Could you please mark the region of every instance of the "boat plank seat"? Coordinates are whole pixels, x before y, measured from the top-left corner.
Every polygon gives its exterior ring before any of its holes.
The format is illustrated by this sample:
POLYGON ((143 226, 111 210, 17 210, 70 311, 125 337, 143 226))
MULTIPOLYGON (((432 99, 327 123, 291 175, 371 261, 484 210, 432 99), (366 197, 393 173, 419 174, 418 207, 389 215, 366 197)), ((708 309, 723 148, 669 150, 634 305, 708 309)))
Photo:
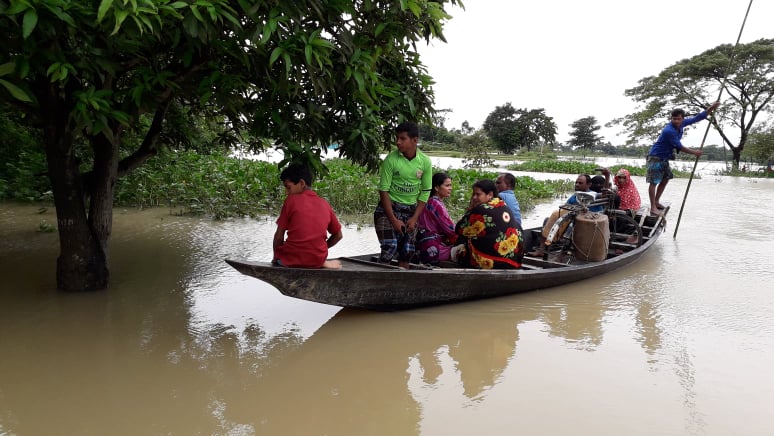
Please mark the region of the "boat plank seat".
POLYGON ((522 263, 521 268, 521 269, 526 270, 538 270, 542 269, 541 267, 534 265, 533 265, 522 263))
MULTIPOLYGON (((379 258, 376 254, 370 257, 370 261, 361 259, 351 258, 347 258, 345 259, 360 263, 370 264, 374 263, 387 268, 400 269, 405 269, 400 267, 398 261, 394 259, 389 264, 377 262, 379 258)), ((413 263, 409 263, 409 269, 424 270, 430 270, 434 268, 428 265, 413 263)))
POLYGON ((649 214, 649 208, 644 206, 642 206, 635 214, 635 219, 636 221, 638 216, 639 217, 638 224, 642 227, 646 225, 645 222, 649 214))
POLYGON ((653 226, 653 227, 649 229, 647 233, 644 232, 644 235, 648 236, 646 237, 651 237, 655 232, 658 227, 659 226, 653 226))
POLYGON ((639 219, 640 225, 643 231, 643 237, 648 238, 652 237, 657 230, 663 223, 665 219, 664 217, 670 208, 670 204, 665 202, 665 208, 663 214, 657 215, 650 215, 648 207, 644 207, 637 212, 640 214, 639 219))
POLYGON ((533 268, 536 269, 559 268, 563 268, 569 266, 565 263, 557 262, 549 260, 544 260, 540 257, 534 257, 525 255, 522 262, 522 268, 525 269, 533 268), (527 268, 525 268, 525 264, 527 264, 527 268))
POLYGON ((610 247, 613 248, 628 249, 632 249, 637 248, 637 245, 635 244, 624 242, 615 241, 611 241, 610 243, 610 247))
POLYGON ((342 259, 355 263, 365 264, 367 265, 371 265, 375 264, 381 267, 388 269, 402 269, 396 264, 377 263, 378 257, 376 256, 371 256, 371 262, 367 261, 369 260, 360 259, 353 257, 343 257, 342 259))
POLYGON ((449 260, 446 261, 440 261, 439 263, 439 267, 443 268, 452 269, 458 269, 462 267, 457 263, 449 260))

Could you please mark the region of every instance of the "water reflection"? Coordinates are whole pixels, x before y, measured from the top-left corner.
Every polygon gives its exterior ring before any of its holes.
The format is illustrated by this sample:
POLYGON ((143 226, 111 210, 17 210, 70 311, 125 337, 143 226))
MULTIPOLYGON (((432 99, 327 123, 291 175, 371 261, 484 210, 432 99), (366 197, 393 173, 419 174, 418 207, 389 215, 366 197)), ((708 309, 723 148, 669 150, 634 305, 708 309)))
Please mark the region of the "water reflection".
MULTIPOLYGON (((545 311, 536 300, 526 306, 515 299, 505 299, 400 313, 373 313, 349 310, 340 311, 291 354, 284 357, 281 363, 268 369, 257 383, 254 392, 245 392, 247 398, 233 399, 235 404, 250 403, 260 410, 260 433, 286 432, 290 434, 354 434, 351 429, 358 428, 365 434, 385 434, 378 427, 390 422, 390 434, 418 434, 425 409, 428 392, 443 391, 448 402, 470 403, 484 401, 490 391, 497 386, 506 368, 515 359, 520 325, 537 319, 550 320, 552 312, 566 310, 564 302, 556 302, 556 307, 545 311), (291 405, 305 411, 306 421, 284 415, 281 411, 291 405), (272 392, 282 390, 282 399, 262 396, 258 392, 272 392), (348 411, 345 420, 341 420, 341 410, 348 411)), ((566 331, 571 337, 585 337, 588 330, 583 323, 562 323, 563 327, 550 329, 566 331)), ((598 342, 599 338, 593 338, 589 343, 598 342)))

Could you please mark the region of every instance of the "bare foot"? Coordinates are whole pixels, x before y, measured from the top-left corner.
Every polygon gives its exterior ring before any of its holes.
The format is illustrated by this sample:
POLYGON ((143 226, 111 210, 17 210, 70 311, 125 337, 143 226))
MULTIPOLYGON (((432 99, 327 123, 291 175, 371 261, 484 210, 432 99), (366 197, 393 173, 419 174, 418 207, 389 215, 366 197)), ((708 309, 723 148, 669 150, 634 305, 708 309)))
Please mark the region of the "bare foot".
POLYGON ((662 213, 663 212, 657 209, 651 209, 650 212, 651 215, 661 215, 662 213))
POLYGON ((665 209, 665 206, 660 203, 658 203, 657 206, 658 209, 665 209))
POLYGON ((340 261, 335 259, 333 260, 326 260, 323 265, 322 268, 333 269, 341 269, 342 265, 340 261))

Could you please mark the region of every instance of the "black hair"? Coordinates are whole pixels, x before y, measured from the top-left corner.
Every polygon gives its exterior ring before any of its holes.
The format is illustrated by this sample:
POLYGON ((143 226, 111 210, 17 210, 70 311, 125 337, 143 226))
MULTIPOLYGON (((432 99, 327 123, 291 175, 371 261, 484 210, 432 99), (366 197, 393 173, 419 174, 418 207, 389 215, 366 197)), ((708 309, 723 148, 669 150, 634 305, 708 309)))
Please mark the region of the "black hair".
POLYGON ((438 194, 436 187, 442 185, 445 181, 446 179, 450 179, 449 175, 447 173, 443 172, 438 172, 433 175, 432 180, 432 190, 431 195, 433 195, 437 196, 438 194))
POLYGON ((293 184, 299 183, 299 181, 303 179, 308 187, 312 187, 312 174, 308 166, 304 164, 296 163, 292 163, 280 173, 280 181, 290 180, 293 184))
POLYGON ((513 188, 515 188, 516 184, 516 179, 514 175, 510 173, 501 173, 501 175, 506 183, 508 185, 513 188))
POLYGON ((590 190, 594 191, 598 193, 602 191, 605 187, 605 177, 598 175, 591 178, 590 186, 590 190))
POLYGON ((399 124, 395 129, 396 133, 400 133, 404 132, 408 134, 412 138, 419 138, 419 129, 417 124, 409 121, 406 121, 399 124))
POLYGON ((686 116, 686 112, 682 109, 680 108, 676 108, 671 111, 671 117, 680 116, 681 116, 684 118, 686 116))
POLYGON ((587 174, 579 174, 580 177, 584 177, 586 182, 586 184, 591 184, 591 176, 587 174))
POLYGON ((498 192, 495 184, 492 180, 486 179, 482 179, 475 182, 472 186, 472 188, 479 188, 483 192, 487 194, 492 193, 494 197, 498 197, 498 192))

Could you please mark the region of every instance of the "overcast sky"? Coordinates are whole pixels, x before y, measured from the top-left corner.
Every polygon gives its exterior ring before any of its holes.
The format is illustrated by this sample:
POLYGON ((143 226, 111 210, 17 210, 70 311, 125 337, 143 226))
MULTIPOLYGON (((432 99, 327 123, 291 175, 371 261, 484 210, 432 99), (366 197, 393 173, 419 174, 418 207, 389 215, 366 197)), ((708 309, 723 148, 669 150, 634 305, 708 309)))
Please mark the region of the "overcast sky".
MULTIPOLYGON (((750 0, 652 0, 635 2, 606 0, 552 0, 530 1, 508 0, 464 0, 465 10, 455 8, 444 32, 448 43, 436 41, 429 46, 420 44, 420 52, 424 63, 435 80, 436 109, 453 109, 446 124, 446 128, 458 128, 465 119, 475 128, 480 128, 488 114, 497 106, 510 102, 517 108, 544 108, 547 115, 553 117, 558 129, 557 140, 563 142, 569 139, 570 124, 578 119, 594 115, 601 126, 614 118, 633 112, 636 103, 623 95, 625 90, 636 86, 639 79, 654 75, 678 61, 725 43, 735 44, 750 0)), ((774 0, 755 0, 752 5, 742 35, 741 44, 763 38, 774 38, 774 0)), ((603 128, 599 133, 615 145, 624 143, 625 138, 614 136, 618 131, 603 128)), ((701 135, 691 135, 683 143, 693 146, 701 142, 701 135)))

